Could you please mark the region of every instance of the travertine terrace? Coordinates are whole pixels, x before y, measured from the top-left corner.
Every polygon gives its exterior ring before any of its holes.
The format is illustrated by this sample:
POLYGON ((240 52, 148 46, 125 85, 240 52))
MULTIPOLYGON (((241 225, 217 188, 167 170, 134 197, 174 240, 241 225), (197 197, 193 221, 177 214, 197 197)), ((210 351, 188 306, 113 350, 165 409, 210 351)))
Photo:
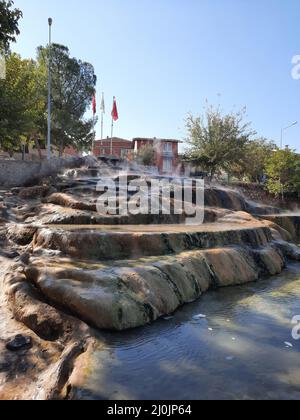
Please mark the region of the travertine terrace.
MULTIPOLYGON (((280 273, 289 259, 300 260, 300 253, 295 243, 299 236, 299 216, 283 214, 277 209, 249 202, 237 192, 210 185, 205 189, 205 224, 186 226, 184 215, 105 216, 98 214, 96 203, 99 194, 96 190, 97 181, 106 176, 116 177, 118 173, 95 163, 92 168, 73 170, 52 184, 2 191, 0 208, 1 230, 1 278, 2 290, 1 318, 10 319, 6 340, 15 332, 28 333, 33 339, 33 348, 25 353, 28 361, 24 364, 28 385, 26 390, 19 388, 20 397, 53 398, 61 396, 75 357, 85 349, 88 338, 93 335, 93 329, 123 330, 145 325, 173 312, 182 305, 193 301, 212 288, 242 284, 280 273), (50 376, 52 381, 44 380, 50 376)), ((3 351, 3 366, 8 367, 0 372, 2 393, 9 396, 22 380, 22 372, 18 372, 17 378, 8 374, 18 360, 12 361, 7 351, 3 351)), ((131 173, 129 177, 147 176, 140 173, 131 173)))

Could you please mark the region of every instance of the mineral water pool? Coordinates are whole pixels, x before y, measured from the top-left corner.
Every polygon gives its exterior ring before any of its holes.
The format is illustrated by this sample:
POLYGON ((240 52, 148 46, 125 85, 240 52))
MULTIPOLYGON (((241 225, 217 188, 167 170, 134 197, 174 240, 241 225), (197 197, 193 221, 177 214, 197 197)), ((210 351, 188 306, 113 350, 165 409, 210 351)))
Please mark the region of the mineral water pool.
POLYGON ((186 305, 172 317, 168 317, 144 328, 118 333, 101 333, 99 341, 86 366, 84 378, 80 387, 76 392, 76 397, 80 399, 96 399, 129 400, 144 399, 165 400, 275 399, 300 399, 300 342, 292 339, 292 318, 296 315, 300 315, 300 264, 291 264, 282 274, 273 278, 242 286, 221 289, 207 293, 195 303, 186 305))

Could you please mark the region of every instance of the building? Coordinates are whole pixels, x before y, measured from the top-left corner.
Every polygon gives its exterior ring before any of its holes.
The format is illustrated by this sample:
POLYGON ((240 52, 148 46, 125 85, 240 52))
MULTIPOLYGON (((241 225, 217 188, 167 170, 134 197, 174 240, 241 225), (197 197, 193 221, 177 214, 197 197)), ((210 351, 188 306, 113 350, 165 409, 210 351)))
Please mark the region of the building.
POLYGON ((154 164, 158 169, 161 174, 171 174, 177 171, 179 163, 179 144, 182 143, 178 140, 172 139, 162 139, 152 138, 154 139, 146 138, 134 138, 133 141, 133 148, 136 155, 143 147, 151 145, 154 149, 155 153, 155 160, 154 164))
POLYGON ((103 157, 107 156, 112 157, 116 157, 121 159, 128 158, 133 152, 133 144, 131 141, 121 138, 113 137, 111 145, 111 138, 107 137, 106 139, 100 140, 95 141, 94 148, 93 152, 96 157, 103 157), (112 150, 110 149, 112 144, 112 150))
POLYGON ((68 147, 64 149, 63 157, 78 157, 82 156, 82 152, 77 151, 75 148, 71 147, 68 147))
POLYGON ((131 141, 125 139, 114 137, 111 144, 111 140, 108 136, 106 139, 95 141, 93 153, 97 157, 114 157, 120 159, 131 159, 138 154, 143 147, 151 145, 154 149, 155 153, 155 160, 153 166, 157 167, 161 174, 171 174, 177 171, 179 163, 179 153, 178 149, 180 141, 172 139, 142 138, 135 138, 131 141))

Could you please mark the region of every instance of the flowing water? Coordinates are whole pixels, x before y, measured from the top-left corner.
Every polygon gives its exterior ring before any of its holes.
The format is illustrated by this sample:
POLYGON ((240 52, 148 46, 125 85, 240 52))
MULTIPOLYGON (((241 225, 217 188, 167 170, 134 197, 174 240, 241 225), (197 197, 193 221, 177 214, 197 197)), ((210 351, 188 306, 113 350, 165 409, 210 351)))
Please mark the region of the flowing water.
POLYGON ((147 327, 120 333, 105 333, 99 340, 99 346, 92 355, 82 387, 77 392, 77 397, 83 399, 183 399, 187 400, 206 399, 300 399, 300 342, 292 339, 292 318, 296 315, 300 315, 300 265, 292 264, 282 274, 274 278, 238 287, 226 288, 208 293, 195 303, 185 306, 172 317, 163 319, 147 327))

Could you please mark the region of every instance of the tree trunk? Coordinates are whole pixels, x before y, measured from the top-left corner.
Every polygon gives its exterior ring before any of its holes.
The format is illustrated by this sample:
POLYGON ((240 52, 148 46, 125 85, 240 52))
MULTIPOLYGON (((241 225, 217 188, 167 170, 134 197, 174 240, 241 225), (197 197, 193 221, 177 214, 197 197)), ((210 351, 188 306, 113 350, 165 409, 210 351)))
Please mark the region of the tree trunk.
POLYGON ((281 184, 281 192, 282 202, 284 202, 284 187, 282 183, 281 184))
POLYGON ((64 147, 64 142, 61 138, 59 148, 59 157, 61 158, 63 157, 64 147))
POLYGON ((38 139, 36 133, 35 135, 34 133, 33 138, 35 142, 36 147, 38 152, 39 158, 41 160, 43 159, 41 150, 40 143, 38 139))
POLYGON ((210 176, 210 181, 213 181, 214 175, 215 177, 216 169, 214 166, 212 169, 211 167, 210 176))

